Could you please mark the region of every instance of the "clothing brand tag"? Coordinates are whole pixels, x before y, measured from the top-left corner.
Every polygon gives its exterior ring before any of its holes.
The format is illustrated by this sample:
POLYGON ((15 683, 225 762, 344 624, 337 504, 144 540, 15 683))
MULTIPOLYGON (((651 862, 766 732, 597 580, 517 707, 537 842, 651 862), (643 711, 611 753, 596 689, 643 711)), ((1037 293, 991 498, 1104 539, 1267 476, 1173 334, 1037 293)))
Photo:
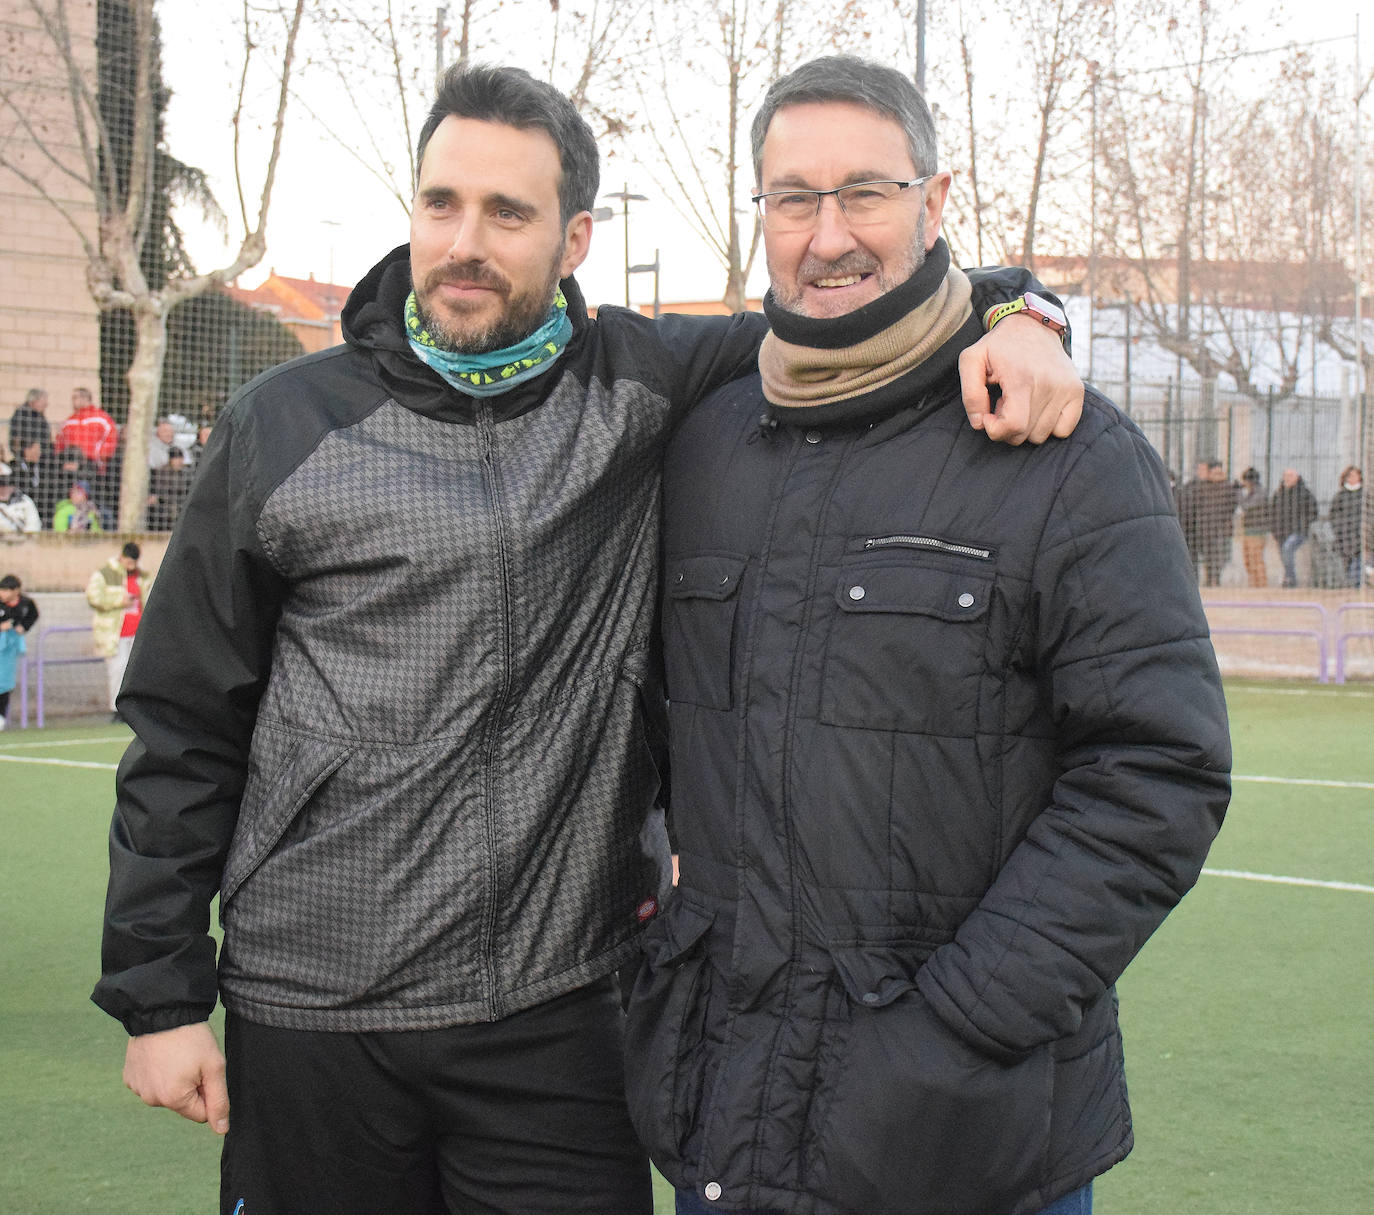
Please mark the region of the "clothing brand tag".
POLYGON ((654 916, 658 909, 658 902, 656 898, 651 896, 640 903, 636 910, 637 919, 640 923, 644 923, 654 916))

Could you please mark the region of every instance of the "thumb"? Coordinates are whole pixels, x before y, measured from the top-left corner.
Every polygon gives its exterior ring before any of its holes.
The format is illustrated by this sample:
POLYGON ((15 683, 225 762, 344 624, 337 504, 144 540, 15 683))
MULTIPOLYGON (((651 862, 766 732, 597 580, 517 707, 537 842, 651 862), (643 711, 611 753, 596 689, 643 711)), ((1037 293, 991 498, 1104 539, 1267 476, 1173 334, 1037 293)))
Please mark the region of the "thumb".
POLYGON ((212 1130, 223 1136, 228 1131, 230 1106, 226 1083, 224 1066, 213 1069, 207 1069, 201 1085, 207 1119, 212 1130))

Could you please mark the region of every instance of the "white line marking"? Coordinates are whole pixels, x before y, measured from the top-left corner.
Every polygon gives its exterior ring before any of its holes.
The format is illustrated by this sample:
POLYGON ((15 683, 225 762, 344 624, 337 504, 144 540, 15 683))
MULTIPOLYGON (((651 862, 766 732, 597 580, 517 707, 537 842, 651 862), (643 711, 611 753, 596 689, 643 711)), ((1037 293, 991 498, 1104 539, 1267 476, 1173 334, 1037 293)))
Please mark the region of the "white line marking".
POLYGON ((1277 884, 1338 890, 1344 891, 1374 894, 1374 886, 1348 882, 1332 881, 1223 869, 1203 868, 1202 873, 1206 875, 1277 884))
POLYGON ((1313 786, 1346 789, 1374 790, 1374 782, 1328 780, 1311 778, 1287 778, 1274 776, 1233 774, 1231 779, 1236 782, 1265 783, 1305 786, 1313 786))
MULTIPOLYGON (((1341 690, 1322 688, 1292 688, 1258 687, 1226 684, 1226 694, 1243 693, 1295 696, 1311 696, 1353 698, 1374 698, 1374 691, 1358 690, 1341 690)), ((1343 688, 1348 685, 1339 685, 1343 688)))
POLYGON ((6 742, 5 746, 7 750, 89 745, 115 743, 128 743, 133 736, 126 734, 121 736, 98 737, 94 738, 21 742, 6 742))
POLYGON ((110 771, 117 771, 118 764, 78 761, 73 761, 39 757, 17 756, 0 754, 0 762, 6 762, 19 764, 53 766, 110 771))

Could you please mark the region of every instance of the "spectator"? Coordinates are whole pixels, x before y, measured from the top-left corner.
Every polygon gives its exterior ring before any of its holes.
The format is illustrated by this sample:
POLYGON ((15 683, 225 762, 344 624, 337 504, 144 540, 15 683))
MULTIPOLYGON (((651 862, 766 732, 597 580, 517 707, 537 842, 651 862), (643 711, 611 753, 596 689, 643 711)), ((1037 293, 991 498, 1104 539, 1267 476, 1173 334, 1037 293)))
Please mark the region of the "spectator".
POLYGON ((1334 535, 1335 546, 1341 557, 1347 585, 1358 586, 1362 584, 1363 565, 1361 535, 1364 507, 1364 493, 1361 468, 1350 464, 1341 474, 1338 490, 1331 500, 1329 518, 1334 535))
POLYGON ((53 439, 50 425, 45 416, 49 398, 45 389, 33 388, 27 391, 24 403, 16 409, 10 421, 9 430, 9 446, 16 457, 34 440, 39 442, 41 449, 40 458, 50 457, 53 453, 53 439))
POLYGON ((9 464, 0 464, 0 533, 14 535, 38 532, 42 526, 37 508, 31 499, 18 489, 16 476, 9 464))
POLYGON ((83 480, 77 480, 72 483, 68 497, 61 500, 55 506, 53 520, 53 531, 77 531, 100 532, 104 529, 99 509, 90 497, 89 484, 83 480))
POLYGON ((112 417, 95 403, 88 388, 75 388, 72 394, 73 412, 58 431, 54 445, 59 456, 72 449, 79 450, 84 458, 96 467, 102 476, 119 444, 119 430, 112 417))
POLYGON ((198 428, 196 438, 189 450, 188 457, 193 468, 198 467, 212 432, 212 423, 204 420, 198 428))
POLYGON ((1284 572, 1282 586, 1288 588, 1297 587, 1296 558, 1298 549, 1306 542, 1310 525, 1318 516, 1318 508, 1314 497, 1296 470, 1289 468, 1283 471, 1281 484, 1271 498, 1271 532, 1279 545, 1284 572))
POLYGON ((1248 585, 1252 587, 1267 587, 1267 574, 1263 555, 1271 524, 1271 509, 1269 499, 1257 470, 1251 466, 1242 473, 1239 506, 1242 516, 1242 550, 1248 585))
POLYGON ((1179 520, 1195 573, 1199 575, 1202 562, 1204 502, 1210 478, 1211 460, 1199 460, 1196 465, 1194 478, 1176 489, 1175 498, 1179 520))
POLYGON ((147 588, 147 576, 138 566, 140 547, 131 542, 124 545, 120 554, 92 573, 86 588, 86 599, 94 611, 93 628, 96 652, 106 660, 109 701, 112 713, 118 718, 115 703, 141 616, 147 588))
POLYGON ((165 466, 152 469, 150 473, 150 489, 148 513, 148 526, 150 531, 171 531, 189 492, 192 474, 186 463, 186 453, 174 444, 168 452, 168 462, 165 466))
POLYGON ((0 622, 9 621, 23 635, 31 632, 39 617, 39 611, 33 600, 22 593, 22 583, 15 574, 6 574, 0 581, 0 622))
POLYGON ((1206 479, 1198 485, 1198 516, 1196 522, 1198 541, 1198 552, 1205 570, 1204 585, 1211 587, 1220 587, 1222 571, 1230 559, 1239 486, 1225 479, 1224 467, 1220 459, 1207 462, 1206 479))
POLYGON ((174 450, 182 453, 183 459, 186 459, 184 449, 177 443, 175 426, 168 417, 160 417, 157 422, 154 435, 149 441, 148 452, 148 462, 150 471, 166 467, 170 456, 174 450))
POLYGON ((16 683, 19 662, 26 649, 26 641, 23 631, 17 628, 8 616, 0 616, 0 732, 7 726, 7 717, 10 695, 16 683))

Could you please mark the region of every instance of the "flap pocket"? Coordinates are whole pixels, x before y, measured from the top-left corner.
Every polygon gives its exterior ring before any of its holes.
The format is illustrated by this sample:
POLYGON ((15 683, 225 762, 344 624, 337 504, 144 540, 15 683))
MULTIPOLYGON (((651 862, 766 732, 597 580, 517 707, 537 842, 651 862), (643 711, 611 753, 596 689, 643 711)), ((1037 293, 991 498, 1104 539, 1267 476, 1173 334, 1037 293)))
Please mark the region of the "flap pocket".
POLYGON ((667 588, 670 599, 699 598, 717 600, 726 600, 736 594, 746 563, 745 558, 727 554, 701 554, 670 559, 667 565, 667 588))
POLYGON ((878 1008, 887 1006, 904 994, 914 990, 914 973, 929 951, 915 946, 901 947, 874 945, 833 946, 829 949, 838 977, 851 1000, 865 1007, 878 1008))
POLYGON ((720 710, 730 709, 732 701, 732 662, 738 592, 748 558, 724 552, 670 556, 665 563, 665 668, 670 701, 720 710))
POLYGON ((671 898, 666 911, 653 922, 642 936, 642 945, 649 964, 655 968, 679 963, 704 936, 714 922, 714 913, 677 895, 671 898))
POLYGON ((994 579, 978 570, 958 571, 911 563, 878 565, 856 562, 842 567, 836 594, 841 609, 848 612, 881 613, 914 613, 947 621, 976 620, 988 611, 994 579))

